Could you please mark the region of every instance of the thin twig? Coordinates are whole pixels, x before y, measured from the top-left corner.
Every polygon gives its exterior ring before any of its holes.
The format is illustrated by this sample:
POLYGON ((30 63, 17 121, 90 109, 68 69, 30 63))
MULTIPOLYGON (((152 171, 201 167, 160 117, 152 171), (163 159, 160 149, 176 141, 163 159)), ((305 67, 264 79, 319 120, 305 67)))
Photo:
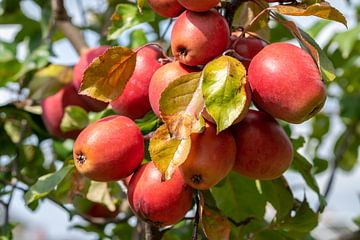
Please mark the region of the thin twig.
POLYGON ((169 29, 170 29, 171 25, 172 24, 174 19, 172 17, 169 21, 168 25, 167 26, 162 34, 160 38, 160 40, 164 40, 164 38, 169 29))
POLYGON ((193 231, 192 240, 197 240, 198 238, 199 225, 200 217, 200 200, 199 193, 200 192, 196 191, 195 196, 195 201, 196 209, 194 221, 194 226, 193 231))

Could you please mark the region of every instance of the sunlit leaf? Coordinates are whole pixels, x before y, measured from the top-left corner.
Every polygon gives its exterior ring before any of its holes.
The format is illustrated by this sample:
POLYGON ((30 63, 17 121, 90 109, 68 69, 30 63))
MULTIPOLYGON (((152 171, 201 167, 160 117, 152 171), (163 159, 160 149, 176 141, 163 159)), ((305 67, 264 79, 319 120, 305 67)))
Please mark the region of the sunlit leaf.
POLYGON ((333 42, 337 44, 341 52, 344 59, 348 58, 355 47, 359 40, 360 30, 360 25, 358 24, 353 28, 347 31, 336 34, 332 40, 333 42))
POLYGON ((136 119, 135 122, 140 129, 143 134, 147 134, 156 129, 160 125, 160 121, 158 117, 151 111, 152 112, 147 113, 144 117, 140 119, 136 119))
POLYGON ((191 73, 182 76, 170 83, 161 95, 160 102, 160 110, 163 121, 165 122, 171 135, 179 139, 184 139, 189 137, 192 131, 193 126, 197 120, 198 121, 204 106, 204 102, 202 94, 200 73, 191 73))
POLYGON ((87 193, 86 198, 91 201, 99 203, 106 205, 109 210, 111 211, 115 211, 116 207, 112 198, 109 187, 107 182, 99 182, 91 181, 91 183, 87 193))
POLYGON ((130 48, 133 49, 134 49, 143 45, 147 43, 147 38, 146 34, 143 29, 137 29, 132 32, 131 31, 130 38, 130 48))
POLYGON ((189 153, 191 145, 191 138, 180 140, 175 138, 171 136, 166 125, 164 124, 157 129, 150 141, 149 150, 151 158, 155 165, 163 175, 166 180, 170 179, 176 168, 182 164, 186 159, 189 153))
POLYGON ((89 121, 87 113, 84 109, 78 106, 67 106, 65 109, 63 118, 62 119, 60 127, 62 132, 67 132, 75 130, 80 130, 86 127, 89 123, 89 121))
POLYGON ((282 14, 292 16, 316 16, 324 19, 333 20, 341 23, 347 26, 347 22, 345 18, 341 12, 329 4, 325 2, 320 2, 322 3, 317 3, 310 5, 300 3, 296 4, 286 5, 279 5, 271 7, 269 8, 275 10, 282 14))
POLYGON ((207 64, 203 70, 202 79, 202 89, 206 108, 208 113, 212 116, 216 123, 217 127, 217 133, 231 126, 232 124, 244 110, 247 99, 246 90, 246 72, 245 68, 240 61, 232 57, 226 56, 222 56, 207 64))
POLYGON ((127 82, 132 75, 135 67, 136 59, 136 53, 127 48, 118 46, 109 48, 105 53, 91 63, 85 72, 80 89, 80 93, 105 102, 110 102, 118 97, 122 92, 127 82))

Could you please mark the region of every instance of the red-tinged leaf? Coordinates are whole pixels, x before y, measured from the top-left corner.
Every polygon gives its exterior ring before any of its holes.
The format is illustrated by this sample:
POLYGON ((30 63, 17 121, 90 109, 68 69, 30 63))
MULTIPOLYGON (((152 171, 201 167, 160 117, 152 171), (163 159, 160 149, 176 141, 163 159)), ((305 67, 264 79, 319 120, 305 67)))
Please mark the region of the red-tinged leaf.
POLYGON ((204 100, 202 95, 200 73, 190 73, 182 76, 170 83, 168 87, 162 93, 160 101, 160 110, 162 118, 166 124, 170 132, 175 138, 182 139, 189 138, 193 128, 199 120, 202 111, 204 107, 204 100))
POLYGON ((203 230, 208 240, 225 240, 230 239, 230 234, 231 226, 229 220, 218 212, 210 209, 211 208, 204 207, 202 213, 202 219, 201 219, 203 230))
POLYGON ((341 23, 347 26, 347 21, 344 16, 340 11, 333 7, 328 3, 324 1, 324 2, 312 4, 310 5, 301 3, 288 5, 279 5, 271 7, 270 8, 270 9, 275 10, 282 14, 292 16, 316 16, 325 19, 336 21, 341 23))
POLYGON ((180 166, 186 159, 189 153, 191 145, 191 139, 189 138, 181 140, 175 138, 171 136, 166 125, 161 125, 155 132, 152 138, 151 137, 149 148, 150 156, 155 165, 158 169, 164 176, 165 180, 169 180, 178 166, 180 166))
POLYGON ((120 96, 127 82, 132 75, 135 67, 136 59, 136 53, 129 49, 128 48, 116 46, 110 48, 102 55, 94 60, 85 71, 82 83, 80 89, 80 94, 86 95, 104 102, 110 102, 120 96))

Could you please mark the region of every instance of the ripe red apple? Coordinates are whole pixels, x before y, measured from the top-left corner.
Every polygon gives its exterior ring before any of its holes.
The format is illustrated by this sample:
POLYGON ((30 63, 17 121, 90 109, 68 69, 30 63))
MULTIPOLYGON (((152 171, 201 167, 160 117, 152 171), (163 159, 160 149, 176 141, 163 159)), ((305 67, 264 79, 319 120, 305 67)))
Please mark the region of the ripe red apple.
POLYGON ((75 209, 80 213, 90 217, 97 218, 104 218, 109 219, 114 218, 118 215, 119 211, 118 207, 115 211, 110 211, 106 206, 100 203, 93 202, 87 199, 80 196, 75 196, 73 200, 73 204, 75 209))
POLYGON ((316 114, 323 106, 326 100, 326 90, 317 66, 311 56, 305 51, 291 44, 285 43, 275 43, 267 46, 255 56, 250 64, 248 75, 253 94, 253 100, 256 106, 262 110, 267 112, 273 116, 291 123, 301 123, 307 120, 316 114))
POLYGON ((216 10, 212 10, 205 12, 198 12, 186 11, 180 15, 176 21, 172 31, 171 40, 171 47, 173 55, 182 63, 191 66, 202 65, 207 63, 219 55, 227 48, 230 35, 229 27, 224 17, 222 17, 216 10))
POLYGON ((46 127, 50 134, 58 138, 70 138, 75 139, 80 132, 81 131, 77 130, 66 132, 62 132, 60 128, 61 122, 64 115, 64 109, 68 106, 77 106, 81 107, 85 110, 89 110, 88 106, 80 97, 71 83, 62 88, 55 94, 46 98, 41 102, 42 110, 42 118, 46 127))
POLYGON ((170 180, 164 182, 161 180, 162 176, 161 174, 151 161, 145 164, 135 172, 129 184, 128 195, 129 204, 136 215, 145 221, 150 222, 158 226, 165 226, 175 224, 183 218, 192 205, 192 189, 185 182, 178 169, 175 172, 170 180))
POLYGON ((142 117, 151 110, 151 106, 149 100, 149 89, 150 81, 153 75, 157 69, 161 67, 160 58, 164 58, 163 54, 160 48, 152 45, 141 48, 137 53, 136 64, 134 72, 132 76, 127 83, 123 92, 121 96, 112 102, 111 105, 115 112, 128 117, 132 119, 137 119, 142 117))
POLYGON ((207 11, 214 7, 220 3, 220 0, 204 0, 200 1, 188 0, 178 0, 179 3, 184 7, 189 10, 197 12, 202 12, 207 11))
MULTIPOLYGON (((79 60, 75 66, 74 65, 73 78, 73 83, 75 87, 75 88, 77 92, 80 88, 84 73, 87 68, 93 60, 103 54, 109 47, 110 46, 101 46, 96 48, 92 48, 82 53, 79 60)), ((84 100, 91 110, 96 112, 104 110, 107 106, 108 104, 97 100, 87 96, 81 95, 81 97, 84 100)))
POLYGON ((235 139, 237 151, 236 154, 236 160, 233 169, 241 175, 254 179, 269 180, 277 178, 283 174, 290 166, 293 156, 293 150, 291 142, 285 132, 275 119, 266 113, 254 110, 250 110, 246 118, 238 124, 233 126, 233 134, 235 139))
POLYGON ((207 123, 204 132, 200 133, 193 133, 191 136, 191 147, 190 152, 185 162, 180 167, 181 172, 187 184, 196 189, 204 190, 212 187, 222 180, 232 169, 235 161, 236 149, 236 145, 233 137, 230 131, 226 130, 218 134, 216 132, 216 128, 214 125, 207 123))
MULTIPOLYGON (((250 86, 249 81, 247 81, 245 86, 246 100, 245 105, 243 111, 233 123, 234 124, 238 123, 243 120, 246 116, 248 112, 249 108, 251 104, 251 99, 252 97, 251 90, 250 86)), ((204 109, 203 113, 202 111, 202 116, 208 121, 212 123, 216 123, 215 122, 211 115, 204 109)))
MULTIPOLYGON (((244 58, 248 58, 250 60, 252 59, 267 45, 266 42, 260 39, 251 37, 247 37, 249 38, 239 38, 235 40, 236 44, 233 48, 240 56, 244 58)), ((251 61, 241 61, 247 70, 249 68, 250 62, 251 61)))
POLYGON ((155 12, 161 16, 170 18, 179 16, 184 10, 184 8, 179 4, 177 0, 149 0, 147 1, 149 5, 153 10, 155 12))
POLYGON ((152 109, 157 116, 160 117, 159 103, 161 94, 166 88, 169 84, 171 82, 183 75, 187 74, 191 72, 198 71, 198 69, 188 67, 183 65, 177 61, 174 61, 163 66, 158 69, 154 74, 151 79, 149 87, 149 99, 152 109))
POLYGON ((91 124, 82 131, 74 143, 73 155, 76 167, 79 172, 90 179, 97 181, 116 181, 125 178, 133 173, 137 167, 141 164, 144 156, 144 144, 142 135, 140 130, 132 120, 123 116, 109 116, 91 124))

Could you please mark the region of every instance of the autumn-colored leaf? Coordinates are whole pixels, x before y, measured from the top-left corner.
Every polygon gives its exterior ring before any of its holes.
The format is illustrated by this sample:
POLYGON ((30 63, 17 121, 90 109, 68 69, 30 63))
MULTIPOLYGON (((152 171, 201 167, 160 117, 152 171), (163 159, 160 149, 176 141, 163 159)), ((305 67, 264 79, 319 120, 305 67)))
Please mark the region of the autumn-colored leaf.
POLYGON ((190 73, 182 76, 169 84, 167 88, 163 92, 160 101, 160 109, 161 115, 168 128, 171 135, 179 139, 185 139, 189 137, 192 131, 193 126, 197 120, 198 121, 204 106, 204 102, 202 93, 200 77, 201 73, 190 73))
POLYGON ((212 116, 216 123, 217 127, 217 133, 231 126, 232 124, 244 110, 247 98, 246 93, 246 72, 245 68, 239 60, 229 56, 222 56, 207 64, 203 70, 202 79, 202 89, 206 108, 208 113, 212 116))
POLYGON ((341 23, 347 26, 347 21, 346 19, 340 11, 333 7, 328 3, 324 1, 324 2, 312 4, 310 5, 301 3, 297 4, 285 5, 279 5, 271 7, 269 8, 275 10, 282 14, 292 16, 316 16, 325 19, 336 21, 341 23))
POLYGON ((146 0, 137 0, 137 7, 140 13, 142 14, 142 8, 144 7, 145 1, 146 0))
POLYGON ((166 180, 170 179, 176 168, 182 164, 186 159, 189 153, 191 145, 191 139, 189 138, 181 140, 175 138, 171 136, 166 125, 164 124, 157 129, 154 134, 150 141, 149 150, 151 158, 155 165, 163 175, 166 180))
POLYGON ((132 75, 135 67, 136 59, 136 53, 125 47, 116 46, 110 48, 102 55, 94 60, 85 71, 82 83, 80 89, 80 94, 86 95, 104 102, 109 102, 116 99, 122 92, 127 82, 132 75))

